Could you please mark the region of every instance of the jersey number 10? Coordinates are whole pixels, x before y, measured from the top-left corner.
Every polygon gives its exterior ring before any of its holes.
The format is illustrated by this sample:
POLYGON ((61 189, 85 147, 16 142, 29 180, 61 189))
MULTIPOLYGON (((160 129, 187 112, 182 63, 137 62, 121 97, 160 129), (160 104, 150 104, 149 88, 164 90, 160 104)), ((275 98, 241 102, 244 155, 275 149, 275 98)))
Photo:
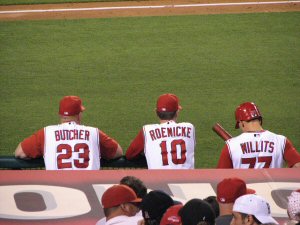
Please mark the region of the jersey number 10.
MULTIPOLYGON (((186 145, 184 140, 180 139, 176 140, 173 140, 171 143, 171 151, 172 162, 175 164, 184 164, 186 160, 186 145), (180 154, 177 154, 177 150, 180 150, 180 154), (178 158, 178 156, 179 155, 182 157, 178 158)), ((162 159, 163 163, 164 166, 169 165, 168 158, 167 142, 166 141, 162 141, 160 144, 161 150, 162 159)))

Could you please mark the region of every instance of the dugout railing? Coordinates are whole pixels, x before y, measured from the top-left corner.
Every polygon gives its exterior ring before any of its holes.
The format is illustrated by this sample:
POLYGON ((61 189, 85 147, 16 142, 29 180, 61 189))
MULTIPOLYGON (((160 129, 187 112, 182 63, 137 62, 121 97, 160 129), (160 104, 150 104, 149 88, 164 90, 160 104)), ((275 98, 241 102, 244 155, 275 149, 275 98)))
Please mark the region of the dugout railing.
MULTIPOLYGON (((43 158, 31 159, 20 159, 16 158, 13 156, 0 156, 0 169, 12 169, 16 170, 27 169, 43 169, 45 165, 44 166, 44 162, 43 158)), ((145 158, 144 157, 134 160, 127 160, 124 155, 122 157, 115 159, 109 160, 101 159, 101 167, 105 169, 109 169, 109 168, 113 169, 124 168, 147 168, 147 163, 145 158)))

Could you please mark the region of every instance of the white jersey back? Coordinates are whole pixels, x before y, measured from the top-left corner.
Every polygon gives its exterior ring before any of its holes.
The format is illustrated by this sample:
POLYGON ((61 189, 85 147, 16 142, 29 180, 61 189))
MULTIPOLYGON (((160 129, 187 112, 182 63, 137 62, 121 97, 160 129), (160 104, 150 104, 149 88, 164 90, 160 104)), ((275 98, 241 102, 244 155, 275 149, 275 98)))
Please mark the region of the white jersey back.
POLYGON ((77 124, 74 122, 70 122, 61 124, 50 126, 44 128, 45 138, 44 154, 45 168, 48 170, 96 170, 100 169, 100 147, 99 132, 97 128, 77 124))
POLYGON ((228 147, 231 157, 233 165, 233 168, 279 168, 283 167, 284 160, 283 156, 286 142, 286 137, 273 133, 269 131, 264 131, 260 132, 251 132, 243 133, 238 136, 228 140, 226 143, 228 147))
POLYGON ((148 166, 148 169, 194 169, 194 151, 196 143, 195 140, 195 130, 194 126, 190 123, 177 123, 173 121, 171 121, 161 124, 156 124, 146 125, 143 127, 145 142, 144 150, 148 166))

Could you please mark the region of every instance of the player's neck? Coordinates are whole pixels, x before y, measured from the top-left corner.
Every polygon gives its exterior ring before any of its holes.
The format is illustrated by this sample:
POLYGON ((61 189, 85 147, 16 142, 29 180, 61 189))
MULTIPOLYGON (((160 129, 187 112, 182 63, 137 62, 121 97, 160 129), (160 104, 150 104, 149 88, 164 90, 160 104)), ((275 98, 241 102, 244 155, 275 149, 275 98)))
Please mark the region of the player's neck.
POLYGON ((60 120, 61 123, 76 122, 74 123, 80 124, 80 118, 77 116, 67 116, 69 117, 63 116, 65 117, 61 117, 60 120))
POLYGON ((244 127, 243 131, 246 132, 259 132, 264 130, 260 124, 248 124, 244 127))
POLYGON ((174 119, 170 119, 172 120, 160 120, 160 124, 166 123, 169 122, 176 122, 176 120, 174 119))

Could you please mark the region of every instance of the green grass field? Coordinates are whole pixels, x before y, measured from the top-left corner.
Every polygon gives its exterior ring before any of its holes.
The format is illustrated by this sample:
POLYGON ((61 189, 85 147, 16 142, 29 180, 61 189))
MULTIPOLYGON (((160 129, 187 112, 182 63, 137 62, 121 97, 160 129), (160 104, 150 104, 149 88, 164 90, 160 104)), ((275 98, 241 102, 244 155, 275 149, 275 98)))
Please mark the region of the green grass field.
POLYGON ((178 120, 192 122, 196 127, 197 144, 196 153, 196 168, 210 168, 215 167, 224 142, 211 130, 213 124, 218 121, 234 135, 240 134, 234 127, 234 111, 237 105, 245 101, 253 101, 257 103, 264 117, 264 128, 288 136, 299 151, 300 147, 300 116, 300 99, 299 95, 300 73, 300 13, 275 13, 158 17, 69 20, 0 22, 0 41, 1 45, 0 74, 1 101, 0 118, 0 155, 12 155, 17 144, 35 131, 46 125, 58 123, 57 111, 60 98, 65 95, 79 95, 83 100, 86 110, 83 120, 85 124, 98 127, 119 141, 125 150, 143 125, 157 122, 154 110, 157 98, 160 94, 170 92, 179 95, 183 109, 178 120))

